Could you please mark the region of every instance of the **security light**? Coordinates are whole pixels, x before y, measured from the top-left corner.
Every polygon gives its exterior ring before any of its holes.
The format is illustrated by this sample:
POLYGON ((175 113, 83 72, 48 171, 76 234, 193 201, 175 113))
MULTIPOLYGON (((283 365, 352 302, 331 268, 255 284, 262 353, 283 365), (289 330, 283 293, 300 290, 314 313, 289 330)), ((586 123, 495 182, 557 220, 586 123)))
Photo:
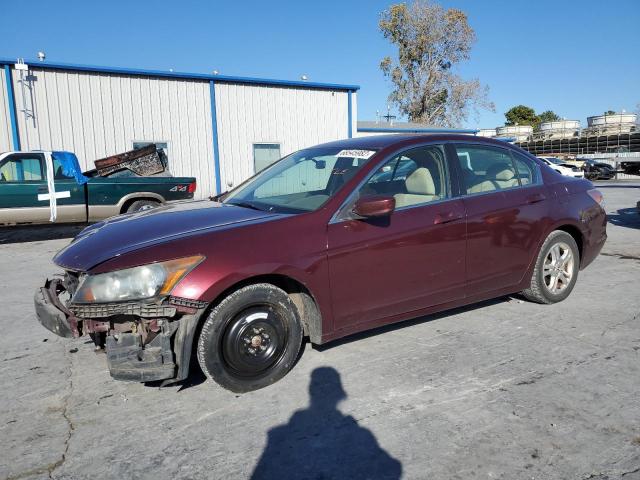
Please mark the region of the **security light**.
POLYGON ((41 51, 38 51, 37 55, 38 59, 42 62, 45 60, 46 56, 45 52, 41 51))

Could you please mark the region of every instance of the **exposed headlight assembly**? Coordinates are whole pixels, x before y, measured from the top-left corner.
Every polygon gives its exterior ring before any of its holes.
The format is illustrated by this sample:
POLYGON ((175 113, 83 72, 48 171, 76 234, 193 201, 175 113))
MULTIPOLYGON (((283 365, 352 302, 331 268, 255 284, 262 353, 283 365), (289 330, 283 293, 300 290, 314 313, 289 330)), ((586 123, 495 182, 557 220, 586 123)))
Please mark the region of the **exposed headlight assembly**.
POLYGON ((162 262, 154 263, 116 271, 92 275, 87 275, 82 279, 77 291, 71 301, 75 303, 95 303, 116 302, 145 299, 161 295, 168 295, 181 279, 201 262, 205 258, 202 256, 193 256, 162 262))

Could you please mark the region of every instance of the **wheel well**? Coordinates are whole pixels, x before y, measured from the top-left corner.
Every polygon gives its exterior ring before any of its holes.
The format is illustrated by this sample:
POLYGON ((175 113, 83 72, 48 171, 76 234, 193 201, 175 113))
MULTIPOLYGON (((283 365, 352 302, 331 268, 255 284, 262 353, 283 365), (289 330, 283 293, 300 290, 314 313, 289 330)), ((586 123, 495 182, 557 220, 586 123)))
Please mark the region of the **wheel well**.
MULTIPOLYGON (((247 286, 260 283, 269 283, 283 290, 289 295, 299 311, 304 330, 305 336, 309 336, 312 342, 317 344, 321 343, 321 333, 322 321, 319 308, 315 299, 309 290, 300 282, 288 276, 279 274, 268 274, 248 278, 237 283, 229 287, 216 297, 210 304, 209 309, 213 308, 234 291, 247 286)), ((200 323, 204 322, 204 314, 200 323)))
POLYGON ((121 214, 126 213, 128 209, 134 202, 143 200, 155 202, 153 203, 161 203, 158 199, 151 197, 135 197, 129 199, 125 202, 124 203, 120 211, 121 214))
POLYGON ((572 225, 564 225, 556 228, 556 230, 560 230, 565 232, 569 234, 573 237, 576 242, 579 251, 580 259, 582 259, 583 249, 583 236, 580 230, 576 227, 572 225))

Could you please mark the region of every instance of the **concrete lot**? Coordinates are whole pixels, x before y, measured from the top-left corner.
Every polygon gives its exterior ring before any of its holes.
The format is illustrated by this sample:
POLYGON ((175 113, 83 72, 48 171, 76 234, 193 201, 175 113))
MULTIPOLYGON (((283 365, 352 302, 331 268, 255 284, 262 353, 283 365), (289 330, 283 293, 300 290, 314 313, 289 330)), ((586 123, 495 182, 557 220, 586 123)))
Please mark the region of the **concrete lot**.
MULTIPOLYGON (((278 384, 250 394, 234 395, 193 374, 190 384, 162 389, 110 380, 104 355, 95 355, 87 341, 55 338, 35 322, 31 293, 53 269, 50 259, 69 239, 42 240, 21 244, 25 237, 0 232, 0 285, 2 302, 0 348, 0 478, 182 478, 399 478, 501 478, 640 479, 640 216, 633 208, 640 197, 640 184, 602 184, 611 218, 608 241, 601 256, 580 277, 572 295, 564 303, 544 307, 509 297, 386 329, 318 349, 307 347, 297 367, 278 384)), ((37 238, 51 238, 65 233, 37 231, 37 238)))

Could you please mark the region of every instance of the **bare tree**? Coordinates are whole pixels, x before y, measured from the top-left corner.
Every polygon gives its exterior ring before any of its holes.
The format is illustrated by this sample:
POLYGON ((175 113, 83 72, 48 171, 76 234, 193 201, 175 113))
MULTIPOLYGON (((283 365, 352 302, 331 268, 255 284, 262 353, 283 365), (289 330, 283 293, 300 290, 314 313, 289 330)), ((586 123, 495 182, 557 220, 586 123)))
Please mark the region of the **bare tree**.
POLYGON ((466 13, 454 8, 444 10, 440 5, 424 0, 416 0, 412 3, 392 5, 382 13, 379 25, 381 31, 398 49, 397 60, 386 56, 379 66, 393 84, 394 88, 388 99, 397 106, 402 114, 407 115, 411 121, 427 124, 454 127, 467 119, 471 109, 478 114, 478 108, 495 109, 493 103, 488 100, 488 87, 482 85, 478 79, 465 80, 453 72, 455 65, 469 58, 471 47, 475 40, 475 33, 468 23, 466 13))

